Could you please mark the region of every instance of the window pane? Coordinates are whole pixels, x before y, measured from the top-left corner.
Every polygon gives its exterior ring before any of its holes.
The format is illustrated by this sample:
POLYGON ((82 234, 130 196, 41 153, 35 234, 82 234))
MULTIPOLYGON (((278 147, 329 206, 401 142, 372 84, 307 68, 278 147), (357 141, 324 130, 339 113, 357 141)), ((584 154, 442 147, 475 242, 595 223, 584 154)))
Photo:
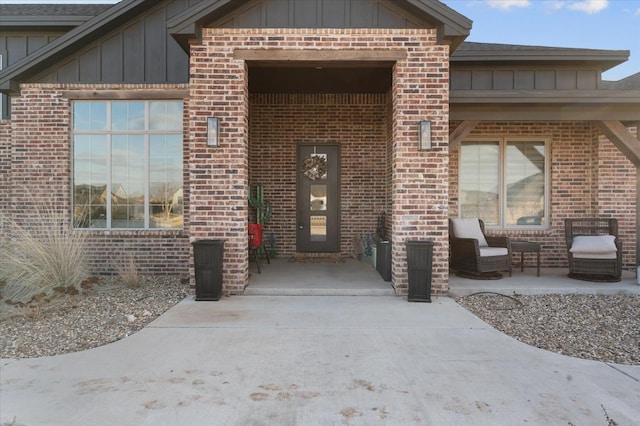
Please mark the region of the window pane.
POLYGON ((145 167, 144 140, 144 135, 113 135, 112 140, 112 172, 111 176, 112 228, 144 228, 145 167))
POLYGON ((545 142, 518 142, 508 142, 507 149, 505 171, 506 195, 506 210, 505 215, 506 225, 543 225, 545 213, 545 142))
POLYGON ((145 130, 145 111, 144 102, 112 102, 111 107, 111 119, 112 123, 111 128, 114 130, 145 130))
POLYGON ((176 101, 171 102, 150 102, 150 130, 168 130, 179 131, 182 129, 183 119, 182 102, 176 101))
POLYGON ((327 211, 327 185, 310 185, 310 210, 318 210, 327 211))
POLYGON ((472 142, 461 144, 460 167, 460 180, 459 184, 460 192, 460 217, 479 217, 488 225, 499 225, 499 157, 500 149, 498 142, 476 143, 472 142))
POLYGON ((326 216, 310 216, 310 241, 318 241, 316 242, 326 241, 327 235, 327 220, 326 216))
POLYGON ((150 227, 182 227, 184 204, 182 192, 183 171, 182 102, 108 101, 102 102, 78 101, 73 104, 74 131, 73 140, 74 161, 73 166, 73 190, 75 226, 86 228, 144 228, 148 223, 150 227), (152 127, 156 131, 163 129, 176 134, 157 135, 149 132, 152 127), (109 114, 111 122, 106 122, 109 114))
POLYGON ((180 135, 151 135, 150 140, 149 182, 150 200, 150 227, 166 227, 174 228, 183 226, 182 151, 182 139, 180 135))
POLYGON ((74 213, 74 226, 81 228, 103 228, 107 227, 106 218, 106 192, 107 184, 106 161, 106 135, 76 135, 73 139, 74 154, 73 189, 74 213))
POLYGON ((106 102, 73 102, 73 125, 74 130, 88 130, 99 131, 107 129, 106 102))

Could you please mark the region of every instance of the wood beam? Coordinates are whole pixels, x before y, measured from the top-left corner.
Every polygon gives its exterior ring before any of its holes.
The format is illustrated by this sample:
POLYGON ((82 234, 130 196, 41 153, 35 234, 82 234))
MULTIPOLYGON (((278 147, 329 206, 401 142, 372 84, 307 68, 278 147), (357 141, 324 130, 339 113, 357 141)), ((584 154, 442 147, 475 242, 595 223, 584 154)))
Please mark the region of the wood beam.
POLYGON ((620 151, 624 155, 637 167, 640 166, 640 142, 620 121, 612 120, 607 120, 605 121, 597 121, 596 124, 602 132, 620 151))
POLYGON ((449 136, 449 150, 450 152, 456 148, 461 142, 464 138, 470 134, 480 121, 474 121, 468 120, 460 123, 456 128, 449 136))
POLYGON ((400 49, 372 50, 327 50, 305 49, 300 50, 294 49, 234 49, 234 59, 250 61, 310 61, 312 62, 323 61, 396 61, 406 59, 407 55, 406 50, 400 49))
POLYGON ((125 100, 134 99, 161 100, 184 99, 189 97, 189 89, 146 89, 144 90, 69 90, 62 93, 64 98, 71 100, 100 100, 121 99, 125 100))

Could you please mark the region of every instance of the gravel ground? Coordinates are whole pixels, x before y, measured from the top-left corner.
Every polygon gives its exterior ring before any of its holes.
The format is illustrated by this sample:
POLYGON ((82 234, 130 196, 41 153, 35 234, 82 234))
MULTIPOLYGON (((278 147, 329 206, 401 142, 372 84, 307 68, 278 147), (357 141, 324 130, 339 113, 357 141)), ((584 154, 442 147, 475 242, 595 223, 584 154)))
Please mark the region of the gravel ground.
POLYGON ((138 331, 188 295, 189 285, 177 277, 141 278, 139 287, 127 287, 117 277, 102 277, 84 294, 73 296, 63 296, 51 302, 23 307, 8 307, 3 304, 0 319, 0 358, 25 358, 49 356, 84 350, 117 341, 138 331))
MULTIPOLYGON (((62 297, 51 303, 20 308, 4 306, 0 321, 0 358, 25 358, 56 355, 88 349, 116 341, 136 332, 187 296, 189 288, 179 277, 143 278, 139 287, 129 288, 114 277, 103 277, 82 295, 62 297)), ((551 351, 575 357, 621 364, 640 365, 640 296, 543 295, 539 296, 511 296, 479 294, 456 299, 458 303, 495 328, 527 344, 551 351)))
POLYGON ((498 330, 525 343, 539 348, 574 357, 620 364, 640 365, 640 296, 624 295, 607 296, 603 295, 561 295, 509 296, 490 294, 477 294, 456 299, 458 303, 498 330))

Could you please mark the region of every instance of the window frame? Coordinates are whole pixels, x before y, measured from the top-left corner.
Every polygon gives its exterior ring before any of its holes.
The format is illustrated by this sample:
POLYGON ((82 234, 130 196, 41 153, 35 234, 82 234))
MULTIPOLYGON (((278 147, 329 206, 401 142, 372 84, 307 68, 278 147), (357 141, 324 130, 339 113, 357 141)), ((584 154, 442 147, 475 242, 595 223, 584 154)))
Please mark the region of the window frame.
POLYGON ((74 230, 99 231, 169 231, 184 230, 184 200, 182 205, 183 209, 182 214, 183 220, 181 227, 150 227, 151 217, 151 204, 150 184, 151 138, 155 135, 179 135, 182 142, 183 159, 180 165, 182 170, 181 177, 182 188, 184 188, 184 99, 139 99, 73 99, 70 103, 70 124, 71 164, 71 190, 72 226, 74 230), (106 137, 106 190, 108 194, 112 194, 113 162, 113 136, 122 135, 142 135, 144 140, 144 174, 145 178, 144 193, 144 216, 143 227, 113 227, 112 208, 111 197, 106 197, 105 209, 106 209, 105 227, 80 227, 76 226, 75 209, 75 168, 76 164, 75 147, 75 135, 83 135, 87 136, 102 135, 106 137), (111 104, 120 102, 144 102, 144 128, 140 130, 121 129, 113 131, 112 112, 111 104), (104 103, 106 107, 106 117, 107 129, 101 130, 76 130, 74 108, 75 103, 104 103), (182 112, 180 119, 182 124, 180 130, 151 129, 151 105, 155 102, 180 102, 182 112))
POLYGON ((551 212, 550 208, 551 184, 551 137, 545 136, 485 136, 469 138, 462 141, 460 145, 458 164, 458 216, 462 218, 461 191, 462 148, 464 144, 473 143, 498 143, 499 149, 499 156, 498 160, 499 168, 498 173, 499 196, 498 210, 498 225, 492 225, 486 224, 486 228, 493 230, 515 231, 538 230, 546 230, 550 229, 550 218, 551 212), (541 225, 506 225, 507 197, 506 167, 507 157, 507 148, 510 143, 516 143, 518 142, 540 142, 544 144, 544 187, 544 211, 543 220, 541 225))

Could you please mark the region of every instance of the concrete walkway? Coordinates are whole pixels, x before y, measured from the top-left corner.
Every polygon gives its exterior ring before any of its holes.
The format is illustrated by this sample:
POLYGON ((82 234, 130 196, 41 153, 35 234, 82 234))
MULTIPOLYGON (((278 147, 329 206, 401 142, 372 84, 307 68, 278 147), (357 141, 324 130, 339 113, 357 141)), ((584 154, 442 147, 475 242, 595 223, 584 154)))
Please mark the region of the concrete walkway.
POLYGON ((21 425, 450 425, 608 425, 636 425, 640 424, 640 366, 623 366, 576 359, 540 350, 511 339, 485 324, 449 298, 435 298, 433 303, 408 303, 405 298, 390 296, 233 296, 214 302, 196 302, 190 296, 140 332, 113 344, 75 354, 24 360, 2 360, 0 391, 0 422, 21 425))

